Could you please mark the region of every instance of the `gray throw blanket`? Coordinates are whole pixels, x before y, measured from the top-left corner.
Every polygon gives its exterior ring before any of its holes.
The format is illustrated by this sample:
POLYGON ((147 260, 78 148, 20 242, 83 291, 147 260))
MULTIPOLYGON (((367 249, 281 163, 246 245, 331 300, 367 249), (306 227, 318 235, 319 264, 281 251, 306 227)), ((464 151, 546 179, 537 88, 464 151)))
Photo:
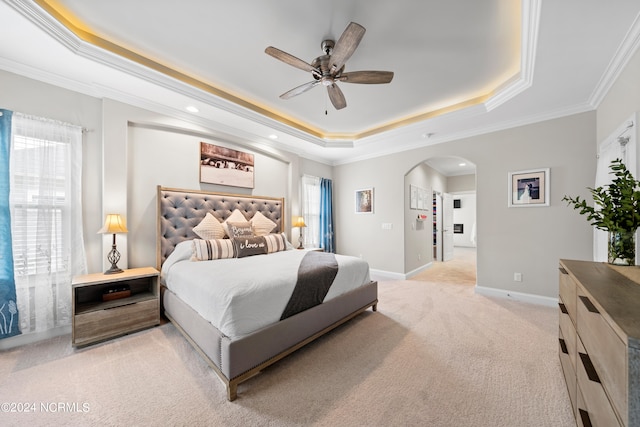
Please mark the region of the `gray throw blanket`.
POLYGON ((328 292, 338 272, 338 264, 334 254, 314 251, 309 251, 303 258, 299 267, 297 282, 289 301, 281 317, 280 321, 322 303, 328 292))

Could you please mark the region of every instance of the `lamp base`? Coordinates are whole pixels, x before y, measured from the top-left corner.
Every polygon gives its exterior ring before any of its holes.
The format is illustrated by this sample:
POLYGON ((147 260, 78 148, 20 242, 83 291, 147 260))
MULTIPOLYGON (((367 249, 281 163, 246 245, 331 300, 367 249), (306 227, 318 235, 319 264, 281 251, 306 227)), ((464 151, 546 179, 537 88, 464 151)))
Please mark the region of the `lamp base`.
POLYGON ((115 233, 114 235, 114 242, 112 248, 107 257, 108 261, 111 262, 111 266, 108 270, 103 273, 106 274, 111 274, 120 273, 124 271, 118 267, 117 263, 120 259, 120 253, 117 251, 115 241, 115 233))
POLYGON ((121 269, 114 264, 109 269, 104 272, 104 274, 111 274, 122 273, 124 270, 121 269))

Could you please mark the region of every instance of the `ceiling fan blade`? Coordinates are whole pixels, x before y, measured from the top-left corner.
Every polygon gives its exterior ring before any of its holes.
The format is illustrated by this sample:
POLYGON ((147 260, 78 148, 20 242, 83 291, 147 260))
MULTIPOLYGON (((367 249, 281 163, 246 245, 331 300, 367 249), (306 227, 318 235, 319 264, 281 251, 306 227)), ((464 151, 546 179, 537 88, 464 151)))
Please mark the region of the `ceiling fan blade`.
POLYGON ((389 71, 356 71, 354 72, 343 73, 336 79, 342 82, 350 83, 369 84, 379 84, 390 83, 393 78, 394 73, 389 71))
POLYGON ((346 100, 343 93, 340 89, 336 84, 332 84, 327 87, 329 97, 334 107, 338 110, 346 107, 346 100))
POLYGON ((301 94, 309 90, 320 83, 320 81, 312 81, 299 86, 286 92, 281 95, 280 94, 280 98, 285 99, 289 99, 293 97, 301 94))
POLYGON ((313 66, 302 60, 294 56, 274 47, 270 46, 265 49, 265 53, 279 60, 302 70, 311 72, 316 70, 313 66))
POLYGON ((334 47, 330 60, 330 72, 334 75, 338 72, 354 52, 362 39, 366 30, 359 24, 351 22, 342 34, 334 47))

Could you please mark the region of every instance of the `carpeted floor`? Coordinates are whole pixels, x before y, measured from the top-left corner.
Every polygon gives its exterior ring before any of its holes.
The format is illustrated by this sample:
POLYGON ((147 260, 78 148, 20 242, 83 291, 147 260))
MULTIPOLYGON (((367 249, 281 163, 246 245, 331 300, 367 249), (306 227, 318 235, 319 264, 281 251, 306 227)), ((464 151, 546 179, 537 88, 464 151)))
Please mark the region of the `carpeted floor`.
POLYGON ((0 426, 27 425, 138 426, 153 425, 226 426, 529 426, 575 426, 557 355, 557 313, 555 309, 475 295, 472 285, 435 280, 385 281, 379 283, 379 312, 369 311, 269 368, 240 386, 238 400, 227 403, 224 387, 213 372, 170 323, 81 350, 71 349, 69 335, 0 353, 0 426), (16 402, 9 413, 5 402, 16 402))

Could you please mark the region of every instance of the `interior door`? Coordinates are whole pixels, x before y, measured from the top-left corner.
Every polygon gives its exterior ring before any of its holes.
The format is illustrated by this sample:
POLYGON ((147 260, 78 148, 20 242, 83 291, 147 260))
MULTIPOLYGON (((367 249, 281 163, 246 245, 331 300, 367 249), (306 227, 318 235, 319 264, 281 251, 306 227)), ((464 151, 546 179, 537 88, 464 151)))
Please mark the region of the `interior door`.
POLYGON ((442 234, 442 261, 447 261, 453 259, 454 240, 453 231, 453 196, 447 193, 443 193, 442 210, 442 219, 443 223, 442 234))

